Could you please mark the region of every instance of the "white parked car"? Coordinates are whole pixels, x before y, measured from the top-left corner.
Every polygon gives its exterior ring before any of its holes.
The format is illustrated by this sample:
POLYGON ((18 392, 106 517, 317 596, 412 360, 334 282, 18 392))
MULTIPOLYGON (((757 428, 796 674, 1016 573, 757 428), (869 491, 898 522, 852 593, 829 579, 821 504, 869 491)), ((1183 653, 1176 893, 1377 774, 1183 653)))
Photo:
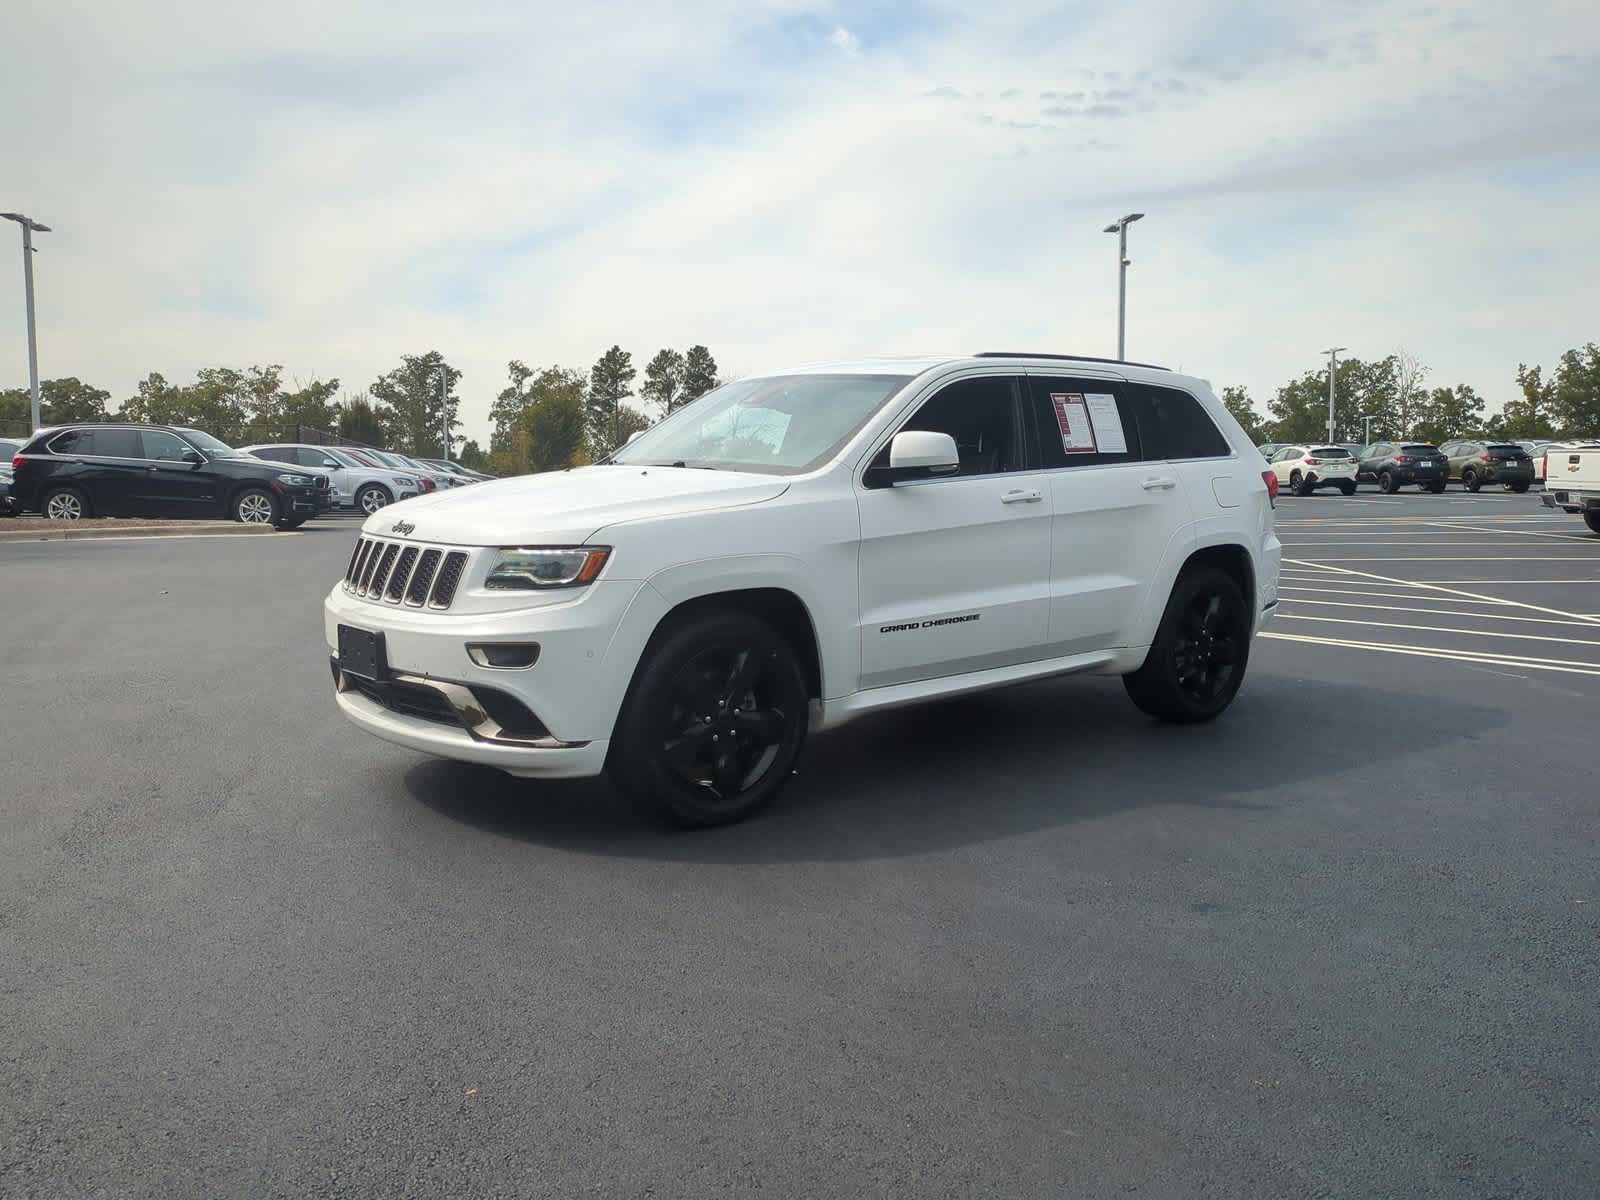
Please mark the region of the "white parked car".
MULTIPOLYGON (((683 825, 737 820, 772 798, 789 775, 807 733, 900 705, 1074 672, 1120 675, 1137 707, 1168 722, 1207 721, 1227 708, 1244 678, 1252 638, 1276 607, 1279 557, 1269 478, 1259 454, 1204 382, 1152 367, 1058 356, 983 355, 846 362, 767 373, 726 384, 677 411, 599 465, 503 480, 425 497, 369 519, 323 609, 339 708, 358 726, 405 747, 531 777, 590 776, 609 766, 623 788, 683 825)), ((1063 778, 1070 778, 1072 722, 1063 715, 1063 778)))
POLYGON ((1343 446, 1317 445, 1285 445, 1275 453, 1269 464, 1280 485, 1298 496, 1311 495, 1318 487, 1337 487, 1346 497, 1355 494, 1358 460, 1351 450, 1343 446))
POLYGON ((293 463, 329 474, 338 507, 359 509, 370 514, 388 505, 421 494, 422 488, 416 475, 383 467, 375 467, 359 460, 341 448, 306 444, 272 444, 244 447, 251 455, 268 460, 293 463))

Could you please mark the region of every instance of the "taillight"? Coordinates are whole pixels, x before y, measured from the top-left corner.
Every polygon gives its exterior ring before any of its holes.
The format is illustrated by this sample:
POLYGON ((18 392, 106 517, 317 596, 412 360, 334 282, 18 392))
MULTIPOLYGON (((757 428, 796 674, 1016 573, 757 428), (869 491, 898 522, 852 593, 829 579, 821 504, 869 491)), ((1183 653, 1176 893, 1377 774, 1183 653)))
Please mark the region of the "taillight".
POLYGON ((1395 462, 1402 465, 1411 463, 1413 460, 1412 458, 1404 455, 1396 455, 1395 462))
POLYGON ((21 470, 24 462, 23 456, 20 452, 14 455, 11 464, 13 470, 21 470))
POLYGON ((1269 501, 1274 502, 1279 493, 1279 481, 1275 472, 1268 470, 1262 472, 1262 477, 1267 487, 1269 495, 1269 501))
POLYGON ((424 492, 430 492, 434 490, 436 486, 433 480, 426 477, 419 477, 420 484, 424 492))
POLYGON ((1305 465, 1312 466, 1321 465, 1322 460, 1314 457, 1309 457, 1304 460, 1305 465))

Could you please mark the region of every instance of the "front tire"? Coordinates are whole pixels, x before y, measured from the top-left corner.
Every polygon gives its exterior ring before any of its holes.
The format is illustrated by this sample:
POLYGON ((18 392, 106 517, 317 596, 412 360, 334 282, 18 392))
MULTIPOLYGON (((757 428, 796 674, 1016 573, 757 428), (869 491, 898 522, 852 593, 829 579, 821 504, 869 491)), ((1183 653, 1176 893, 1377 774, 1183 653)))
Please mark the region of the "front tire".
POLYGON ((1482 484, 1477 472, 1470 468, 1463 472, 1462 477, 1462 481, 1463 485, 1468 492, 1475 493, 1480 491, 1482 484))
POLYGON ((1142 667, 1122 680, 1129 697, 1141 711, 1160 720, 1184 725, 1214 719, 1230 705, 1244 678, 1250 646, 1251 614, 1240 588, 1231 576, 1216 567, 1202 567, 1183 573, 1175 585, 1153 643, 1142 667))
POLYGON ((384 487, 374 484, 370 484, 360 489, 356 497, 356 506, 369 515, 390 504, 393 499, 390 493, 384 487))
POLYGON ((1392 472, 1388 471, 1383 471, 1378 478, 1378 484, 1381 492, 1385 494, 1392 494, 1397 490, 1399 485, 1392 472))
POLYGON ((242 490, 233 499, 230 506, 230 514, 234 520, 247 524, 277 524, 279 520, 279 507, 276 498, 264 488, 250 487, 242 490))
POLYGON ((614 780, 626 794, 669 822, 685 827, 702 828, 745 819, 771 801, 785 784, 803 744, 809 719, 809 696, 794 647, 770 625, 742 611, 720 610, 693 616, 657 637, 641 664, 617 725, 609 763, 614 780))
POLYGON ((80 520, 92 514, 86 495, 77 489, 69 487, 57 487, 49 490, 44 494, 41 505, 41 513, 45 518, 55 520, 80 520))

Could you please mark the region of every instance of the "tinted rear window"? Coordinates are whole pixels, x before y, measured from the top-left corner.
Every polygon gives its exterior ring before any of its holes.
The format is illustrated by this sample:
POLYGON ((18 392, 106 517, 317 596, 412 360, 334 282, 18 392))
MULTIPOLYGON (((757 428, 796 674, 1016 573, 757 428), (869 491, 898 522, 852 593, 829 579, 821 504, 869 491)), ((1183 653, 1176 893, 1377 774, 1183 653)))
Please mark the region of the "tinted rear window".
POLYGON ((1311 456, 1325 458, 1351 457, 1351 451, 1342 447, 1324 447, 1311 450, 1311 456))
POLYGON ((1493 444, 1488 446, 1488 451, 1494 453, 1520 454, 1525 452, 1521 446, 1513 444, 1493 444))
POLYGON ((1437 449, 1430 445, 1409 444, 1401 447, 1401 453, 1409 455, 1433 455, 1438 453, 1437 449))
POLYGON ((1131 389, 1137 400, 1138 429, 1144 458, 1148 460, 1226 457, 1231 454, 1231 448, 1199 401, 1189 393, 1174 389, 1148 385, 1139 385, 1131 389))

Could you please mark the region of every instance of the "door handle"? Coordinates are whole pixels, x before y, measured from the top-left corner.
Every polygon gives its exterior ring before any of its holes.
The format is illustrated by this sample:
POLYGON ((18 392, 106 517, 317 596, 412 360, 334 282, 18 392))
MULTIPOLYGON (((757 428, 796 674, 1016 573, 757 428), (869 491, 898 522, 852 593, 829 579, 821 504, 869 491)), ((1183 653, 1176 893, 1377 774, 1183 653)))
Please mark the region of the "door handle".
POLYGON ((1006 504, 1039 502, 1042 498, 1042 489, 1024 490, 1018 489, 1003 494, 1001 498, 1002 503, 1006 504))
POLYGON ((148 472, 153 473, 161 469, 156 465, 153 464, 146 468, 148 472))
POLYGON ((1177 484, 1176 479, 1169 477, 1155 477, 1144 480, 1140 486, 1147 491, 1173 490, 1177 484))

